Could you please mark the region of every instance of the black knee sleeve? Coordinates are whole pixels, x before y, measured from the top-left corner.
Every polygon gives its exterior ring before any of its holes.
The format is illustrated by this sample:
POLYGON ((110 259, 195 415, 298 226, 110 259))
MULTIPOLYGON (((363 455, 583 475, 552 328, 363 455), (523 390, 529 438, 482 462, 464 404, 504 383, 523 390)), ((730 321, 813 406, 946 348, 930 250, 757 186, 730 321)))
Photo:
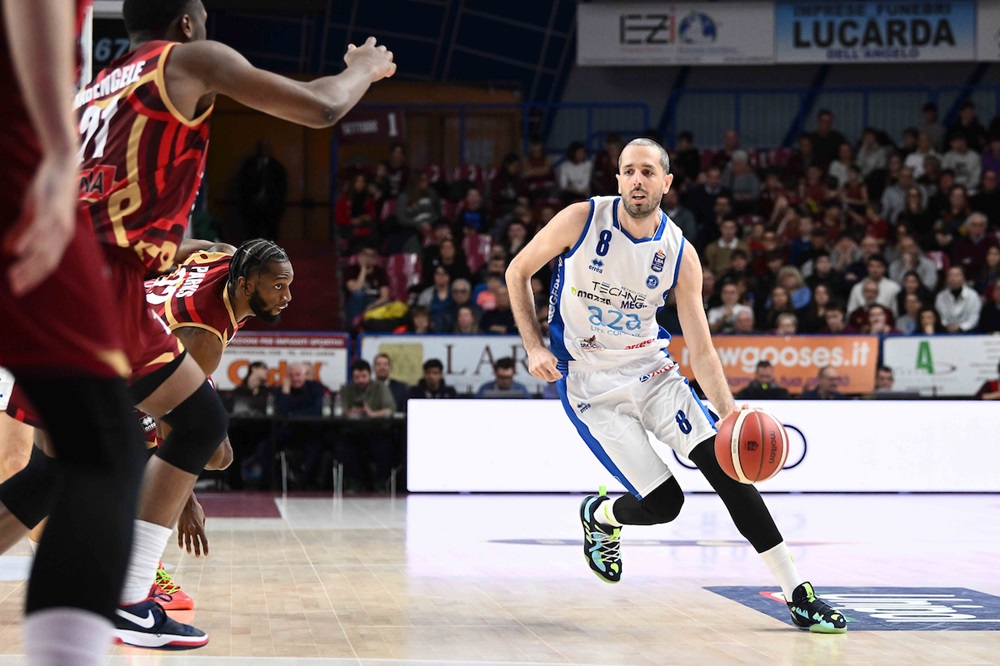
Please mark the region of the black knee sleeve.
POLYGON ((0 502, 25 526, 30 530, 37 526, 52 510, 57 494, 56 462, 46 456, 42 450, 33 446, 28 465, 0 485, 0 502))
POLYGON ((220 444, 226 438, 228 425, 228 414, 218 394, 206 381, 195 392, 162 418, 172 429, 159 448, 156 455, 166 462, 186 472, 196 475, 200 474, 220 444))
POLYGON ((637 500, 632 494, 627 494, 615 500, 613 507, 614 516, 620 522, 627 525, 651 525, 671 522, 679 515, 684 502, 684 495, 675 477, 671 477, 647 495, 641 500, 637 500))
POLYGON ((690 460, 696 464, 726 506, 738 530, 754 547, 759 554, 779 544, 783 539, 770 514, 758 490, 752 484, 743 484, 731 478, 723 471, 716 458, 713 437, 695 447, 690 456, 690 460))

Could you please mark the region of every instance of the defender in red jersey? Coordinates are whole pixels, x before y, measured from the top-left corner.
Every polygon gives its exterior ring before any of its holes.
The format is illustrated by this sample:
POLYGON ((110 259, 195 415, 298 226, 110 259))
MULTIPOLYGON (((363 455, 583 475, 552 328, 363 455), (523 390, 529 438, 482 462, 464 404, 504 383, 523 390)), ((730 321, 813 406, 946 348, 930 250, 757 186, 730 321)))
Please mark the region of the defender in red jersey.
MULTIPOLYGON (((0 1, 0 172, 0 362, 10 370, 46 420, 52 422, 51 440, 57 459, 50 462, 61 481, 48 496, 46 510, 51 509, 50 528, 38 549, 28 587, 23 631, 28 664, 72 663, 87 666, 102 664, 110 639, 120 588, 129 553, 141 462, 139 437, 129 413, 123 373, 126 369, 113 310, 103 305, 113 302, 102 269, 101 253, 90 230, 75 215, 77 178, 75 129, 67 92, 74 82, 73 25, 87 5, 64 0, 0 1), (81 567, 90 573, 83 579, 77 574, 81 567)), ((0 485, 0 527, 38 510, 29 499, 34 479, 29 474, 0 485)))

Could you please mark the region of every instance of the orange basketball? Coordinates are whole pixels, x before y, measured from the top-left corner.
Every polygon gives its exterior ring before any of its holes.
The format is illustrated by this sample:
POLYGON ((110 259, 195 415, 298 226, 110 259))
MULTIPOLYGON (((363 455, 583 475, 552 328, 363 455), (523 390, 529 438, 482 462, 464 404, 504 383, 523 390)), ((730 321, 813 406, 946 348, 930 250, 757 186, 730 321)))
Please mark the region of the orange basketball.
POLYGON ((776 475, 783 467, 787 459, 788 445, 788 436, 781 422, 770 414, 760 409, 745 409, 730 415, 718 423, 715 444, 716 457, 722 469, 733 479, 746 484, 767 480, 776 475))

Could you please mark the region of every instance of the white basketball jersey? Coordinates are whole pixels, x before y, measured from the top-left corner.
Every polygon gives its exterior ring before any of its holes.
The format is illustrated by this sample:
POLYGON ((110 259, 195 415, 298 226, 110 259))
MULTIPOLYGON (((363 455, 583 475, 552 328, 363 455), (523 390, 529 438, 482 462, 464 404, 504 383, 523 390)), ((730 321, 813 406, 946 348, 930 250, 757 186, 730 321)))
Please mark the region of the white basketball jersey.
POLYGON ((9 400, 10 394, 14 385, 14 377, 7 368, 0 367, 0 411, 6 410, 9 400))
POLYGON ((656 323, 657 310, 664 305, 667 293, 675 287, 685 240, 680 230, 662 211, 660 223, 651 239, 635 239, 622 228, 618 220, 619 196, 590 198, 590 214, 580 238, 571 249, 559 257, 551 286, 549 315, 551 351, 561 361, 604 367, 616 365, 666 349, 670 335, 656 323))

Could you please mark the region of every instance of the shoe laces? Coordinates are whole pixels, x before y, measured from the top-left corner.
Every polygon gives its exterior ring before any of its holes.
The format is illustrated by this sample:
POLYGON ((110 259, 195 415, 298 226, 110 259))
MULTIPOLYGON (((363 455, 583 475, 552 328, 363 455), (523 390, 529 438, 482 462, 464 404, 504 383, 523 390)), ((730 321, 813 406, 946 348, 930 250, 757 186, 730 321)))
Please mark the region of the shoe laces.
POLYGON ((162 593, 169 596, 181 590, 180 586, 174 582, 171 576, 163 569, 159 568, 156 573, 155 583, 160 589, 162 593))
POLYGON ((598 549, 604 561, 616 561, 620 560, 620 528, 615 528, 610 534, 606 532, 598 525, 596 529, 591 532, 591 537, 595 544, 598 544, 598 549))

